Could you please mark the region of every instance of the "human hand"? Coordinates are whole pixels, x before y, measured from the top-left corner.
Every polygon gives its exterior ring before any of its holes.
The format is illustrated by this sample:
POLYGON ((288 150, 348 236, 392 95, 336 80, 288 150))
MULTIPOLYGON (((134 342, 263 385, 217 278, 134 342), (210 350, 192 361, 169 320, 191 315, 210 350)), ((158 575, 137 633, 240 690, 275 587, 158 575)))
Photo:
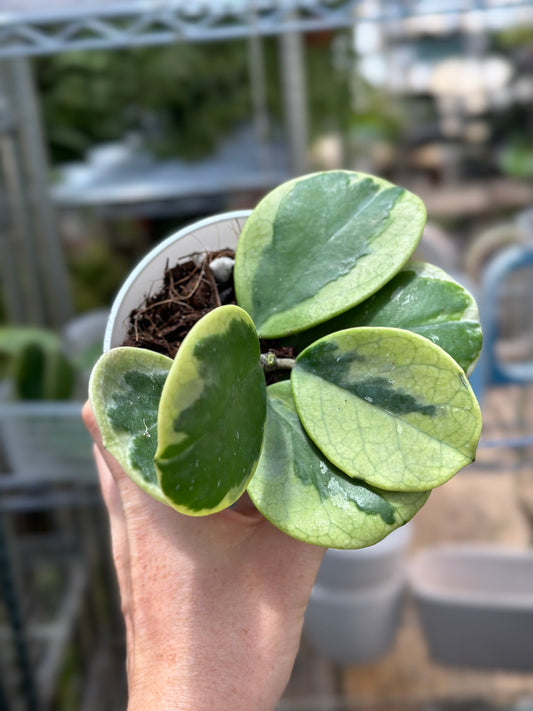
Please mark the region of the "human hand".
POLYGON ((129 711, 273 711, 289 679, 299 644, 305 609, 324 549, 297 541, 287 536, 268 522, 245 496, 234 508, 202 518, 185 516, 151 498, 131 481, 114 458, 103 447, 97 424, 88 403, 83 410, 84 421, 95 442, 95 456, 104 500, 109 513, 114 558, 126 627, 129 711))

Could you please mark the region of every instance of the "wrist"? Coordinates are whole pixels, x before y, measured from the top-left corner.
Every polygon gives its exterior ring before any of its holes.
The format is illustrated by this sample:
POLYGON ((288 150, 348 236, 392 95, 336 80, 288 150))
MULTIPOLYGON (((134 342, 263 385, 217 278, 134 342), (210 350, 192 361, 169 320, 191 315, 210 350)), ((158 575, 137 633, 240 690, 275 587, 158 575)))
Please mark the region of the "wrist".
MULTIPOLYGON (((273 665, 260 674, 254 672, 246 675, 245 670, 237 670, 238 661, 228 660, 219 669, 210 667, 205 663, 200 666, 196 666, 183 659, 175 659, 163 651, 159 667, 154 672, 154 665, 148 667, 136 661, 134 674, 128 678, 128 711, 211 711, 215 708, 219 711, 273 711, 290 677, 277 679, 278 673, 271 674, 273 665)), ((288 669, 292 669, 294 660, 292 658, 288 669)))
MULTIPOLYGON (((282 625, 259 606, 253 615, 244 615, 245 620, 233 616, 233 624, 220 624, 207 629, 210 620, 216 619, 212 615, 196 616, 198 625, 192 630, 187 623, 181 625, 167 624, 166 634, 150 635, 150 639, 143 640, 142 628, 136 627, 138 642, 128 654, 129 711, 213 711, 213 707, 220 711, 274 711, 290 677, 301 631, 301 621, 295 620, 292 626, 282 625)), ((228 612, 226 618, 229 622, 232 616, 228 612)), ((192 620, 192 616, 186 615, 185 619, 192 620)))

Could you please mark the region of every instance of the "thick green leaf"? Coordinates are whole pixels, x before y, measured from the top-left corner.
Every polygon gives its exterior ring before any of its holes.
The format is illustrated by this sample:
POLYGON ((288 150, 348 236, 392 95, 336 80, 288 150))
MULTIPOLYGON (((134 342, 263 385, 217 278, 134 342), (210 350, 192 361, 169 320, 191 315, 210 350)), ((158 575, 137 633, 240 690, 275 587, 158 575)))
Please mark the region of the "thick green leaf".
POLYGON ((257 469, 248 487, 248 492, 255 505, 274 525, 294 538, 320 546, 340 548, 358 548, 374 544, 413 516, 428 498, 429 492, 404 493, 380 491, 345 475, 323 456, 305 433, 296 412, 289 381, 273 384, 268 388, 267 413, 264 445, 257 469))
POLYGON ((363 174, 345 171, 333 171, 298 178, 278 187, 261 201, 247 221, 238 243, 234 275, 237 301, 252 317, 260 335, 266 338, 279 337, 311 327, 341 313, 370 296, 400 270, 414 250, 423 230, 426 213, 422 202, 414 195, 383 180, 363 174))
POLYGON ((423 491, 441 484, 474 459, 482 422, 479 406, 462 370, 448 354, 425 338, 402 329, 364 327, 339 332, 325 337, 309 347, 299 355, 291 375, 292 387, 298 413, 308 434, 328 458, 343 471, 379 488, 396 491, 423 491))
POLYGON ((247 313, 235 305, 218 307, 206 315, 193 327, 180 347, 162 392, 158 418, 158 434, 159 444, 155 459, 162 490, 178 510, 191 515, 204 515, 224 509, 236 501, 245 489, 256 467, 261 448, 266 412, 266 387, 260 361, 259 343, 254 325, 247 313))
POLYGON ((430 264, 413 262, 409 264, 375 294, 362 303, 337 317, 310 330, 292 337, 291 342, 302 349, 327 334, 353 327, 368 326, 377 326, 403 328, 424 336, 442 348, 454 358, 468 375, 472 372, 481 351, 482 336, 477 305, 472 295, 442 270, 430 264))
POLYGON ((92 372, 89 387, 89 397, 101 433, 104 446, 117 460, 133 481, 159 501, 170 503, 163 494, 159 485, 153 460, 157 445, 157 414, 162 390, 172 363, 171 359, 151 351, 136 348, 120 347, 106 352, 97 362, 92 372))

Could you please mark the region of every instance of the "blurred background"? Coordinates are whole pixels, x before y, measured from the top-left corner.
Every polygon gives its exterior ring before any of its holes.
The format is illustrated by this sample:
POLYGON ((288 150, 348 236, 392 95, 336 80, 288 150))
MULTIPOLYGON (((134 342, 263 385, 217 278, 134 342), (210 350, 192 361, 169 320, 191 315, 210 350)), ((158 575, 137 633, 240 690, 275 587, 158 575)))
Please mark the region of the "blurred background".
POLYGON ((186 0, 92 0, 81 5, 69 0, 0 0, 0 710, 125 709, 124 644, 103 510, 88 438, 79 419, 90 369, 100 351, 107 313, 117 290, 133 266, 157 241, 199 218, 233 209, 250 208, 277 183, 308 171, 343 168, 376 173, 417 193, 427 204, 428 224, 416 255, 443 268, 471 289, 478 299, 485 333, 483 355, 471 380, 484 410, 484 429, 477 463, 434 494, 411 525, 372 550, 328 557, 313 592, 299 657, 279 711, 419 711, 533 708, 533 296, 533 3, 522 0, 186 0))

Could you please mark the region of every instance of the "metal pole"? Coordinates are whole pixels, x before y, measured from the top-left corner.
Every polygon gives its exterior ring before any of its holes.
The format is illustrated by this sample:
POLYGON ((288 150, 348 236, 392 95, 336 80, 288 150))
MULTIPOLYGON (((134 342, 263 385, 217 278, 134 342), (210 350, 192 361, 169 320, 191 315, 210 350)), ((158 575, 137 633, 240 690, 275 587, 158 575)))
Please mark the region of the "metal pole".
POLYGON ((271 168, 271 158, 269 148, 267 143, 269 135, 269 123, 267 103, 265 75, 264 56, 261 38, 257 30, 257 20, 254 8, 251 12, 250 21, 250 34, 248 40, 248 61, 253 113, 254 125, 258 149, 259 165, 262 170, 267 171, 271 168))
POLYGON ((3 285, 6 311, 9 320, 16 323, 44 324, 46 319, 39 281, 38 264, 32 242, 30 222, 26 203, 24 179, 21 170, 21 161, 16 139, 12 133, 0 137, 0 155, 3 171, 3 182, 5 186, 4 213, 0 227, 0 272, 3 285))
MULTIPOLYGON (((14 126, 9 143, 3 152, 7 187, 10 192, 9 200, 12 211, 13 236, 19 253, 15 272, 17 280, 21 283, 30 279, 35 283, 27 291, 25 320, 59 328, 71 317, 71 302, 64 256, 59 236, 55 211, 50 198, 47 161, 38 108, 29 63, 23 57, 3 61, 7 96, 12 106, 14 126)), ((20 296, 24 301, 24 289, 20 296)))
POLYGON ((306 174, 308 167, 307 151, 308 147, 308 122, 307 99, 303 39, 302 34, 295 32, 288 32, 280 36, 279 42, 281 61, 281 79, 288 137, 291 172, 295 175, 306 174))
POLYGON ((0 62, 0 251, 0 280, 3 288, 4 306, 8 320, 17 323, 31 322, 40 323, 44 321, 44 316, 31 247, 30 228, 24 197, 25 193, 15 132, 15 121, 9 100, 10 94, 10 83, 5 63, 0 62))
POLYGON ((39 706, 38 693, 33 671, 33 666, 26 633, 20 590, 13 567, 13 558, 11 548, 11 538, 8 524, 4 515, 0 512, 0 595, 5 607, 13 645, 17 677, 17 682, 26 711, 38 711, 39 706))

